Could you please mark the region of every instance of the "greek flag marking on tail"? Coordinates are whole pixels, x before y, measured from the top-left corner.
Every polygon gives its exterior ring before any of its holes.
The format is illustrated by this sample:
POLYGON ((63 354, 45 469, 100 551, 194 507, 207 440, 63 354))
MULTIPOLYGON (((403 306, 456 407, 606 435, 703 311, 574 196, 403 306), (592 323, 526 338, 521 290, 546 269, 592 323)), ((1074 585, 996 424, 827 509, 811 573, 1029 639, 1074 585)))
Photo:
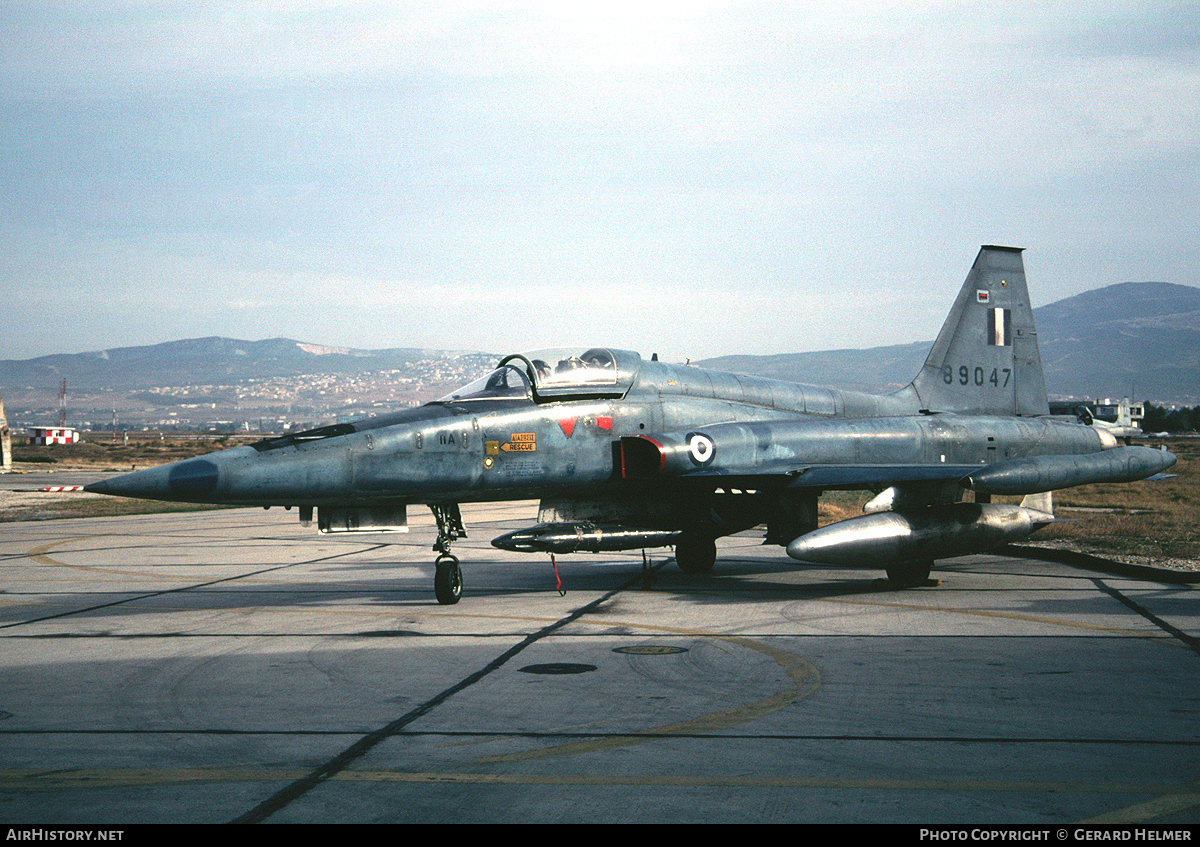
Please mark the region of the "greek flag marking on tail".
POLYGON ((992 346, 1009 346, 1011 342, 1011 314, 1009 309, 1003 308, 994 308, 986 311, 988 335, 988 344, 992 346))
POLYGON ((1027 287, 1021 249, 986 245, 982 247, 921 370, 911 385, 925 414, 948 413, 986 415, 1044 416, 1049 414, 1044 377, 1027 287))

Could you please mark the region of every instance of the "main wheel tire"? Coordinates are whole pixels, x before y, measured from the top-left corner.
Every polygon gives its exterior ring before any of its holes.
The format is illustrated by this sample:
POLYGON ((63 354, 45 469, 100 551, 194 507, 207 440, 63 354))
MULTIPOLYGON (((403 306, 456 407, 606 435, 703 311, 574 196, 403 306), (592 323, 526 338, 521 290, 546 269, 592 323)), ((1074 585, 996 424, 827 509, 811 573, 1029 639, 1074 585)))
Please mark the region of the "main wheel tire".
POLYGON ((458 558, 446 555, 438 558, 436 563, 435 582, 435 595, 439 603, 443 605, 452 605, 457 603, 461 597, 463 583, 461 570, 458 558))
POLYGON ((933 563, 930 559, 923 561, 909 561, 896 563, 886 568, 887 578, 895 586, 901 588, 917 587, 926 584, 929 579, 933 563))
POLYGON ((676 562, 682 571, 691 574, 701 574, 710 573, 714 566, 716 558, 716 545, 714 539, 702 536, 682 536, 676 544, 675 549, 676 562))

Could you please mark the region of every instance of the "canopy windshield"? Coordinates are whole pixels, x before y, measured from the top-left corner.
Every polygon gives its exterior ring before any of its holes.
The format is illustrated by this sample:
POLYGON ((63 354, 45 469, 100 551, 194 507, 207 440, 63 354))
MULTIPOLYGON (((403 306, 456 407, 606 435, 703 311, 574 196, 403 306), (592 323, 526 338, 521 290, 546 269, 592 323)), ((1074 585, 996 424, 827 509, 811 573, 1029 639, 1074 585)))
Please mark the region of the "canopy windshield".
POLYGON ((522 369, 512 364, 504 364, 489 374, 441 398, 436 402, 457 402, 490 399, 531 399, 530 383, 522 369))
POLYGON ((501 363, 522 366, 533 382, 537 399, 544 399, 583 395, 612 396, 623 396, 630 386, 639 369, 641 360, 637 353, 606 348, 555 348, 508 356, 501 363))
POLYGON ((626 393, 640 368, 641 358, 637 353, 603 348, 556 348, 506 356, 492 373, 438 399, 441 403, 493 399, 556 400, 572 397, 619 397, 626 393))

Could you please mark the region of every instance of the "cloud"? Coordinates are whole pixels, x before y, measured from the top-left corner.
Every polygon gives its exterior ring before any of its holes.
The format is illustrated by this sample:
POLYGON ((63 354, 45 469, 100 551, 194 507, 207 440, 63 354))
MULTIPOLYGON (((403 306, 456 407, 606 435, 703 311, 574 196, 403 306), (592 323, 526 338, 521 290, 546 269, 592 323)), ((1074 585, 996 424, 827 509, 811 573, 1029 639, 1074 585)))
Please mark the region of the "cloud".
POLYGON ((1025 246, 1037 304, 1112 282, 1150 278, 1192 284, 1197 255, 1190 211, 1198 190, 1200 63, 1192 38, 1200 11, 1190 4, 769 3, 559 4, 516 3, 222 2, 21 3, 0 5, 0 142, 8 165, 0 179, 0 269, 8 291, 54 290, 55 305, 18 301, 16 319, 35 328, 47 316, 74 330, 11 335, 0 357, 56 352, 64 337, 98 347, 179 333, 296 337, 315 343, 358 347, 404 337, 421 346, 506 349, 557 343, 551 334, 707 355, 863 346, 932 336, 980 243, 1025 246), (881 300, 909 313, 905 321, 875 320, 881 300))

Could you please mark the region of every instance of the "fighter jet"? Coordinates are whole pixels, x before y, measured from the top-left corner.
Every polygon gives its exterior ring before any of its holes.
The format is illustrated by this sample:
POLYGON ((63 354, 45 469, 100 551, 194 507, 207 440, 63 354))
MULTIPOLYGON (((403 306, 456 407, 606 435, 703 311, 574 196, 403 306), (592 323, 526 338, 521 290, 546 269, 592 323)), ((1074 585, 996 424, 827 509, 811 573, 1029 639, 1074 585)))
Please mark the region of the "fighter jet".
POLYGON ((459 503, 539 499, 538 523, 492 540, 501 549, 555 554, 673 547, 677 566, 690 573, 709 572, 717 559, 717 539, 762 526, 766 540, 800 562, 883 569, 896 588, 928 584, 933 561, 1020 541, 1054 519, 1050 491, 1084 483, 1133 481, 1157 475, 1176 461, 1171 452, 1120 444, 1110 433, 1071 416, 1050 416, 1021 248, 983 246, 922 368, 910 385, 888 396, 808 386, 668 363, 612 348, 546 350, 502 357, 494 372, 421 407, 287 435, 89 484, 88 492, 194 503, 297 507, 301 523, 327 533, 405 531, 408 505, 429 505, 437 521, 435 595, 443 605, 459 602, 464 578, 451 544, 466 534, 459 503), (877 493, 860 515, 818 529, 817 504, 822 491, 861 488, 877 493), (1026 495, 1018 506, 991 502, 992 495, 1026 495))

